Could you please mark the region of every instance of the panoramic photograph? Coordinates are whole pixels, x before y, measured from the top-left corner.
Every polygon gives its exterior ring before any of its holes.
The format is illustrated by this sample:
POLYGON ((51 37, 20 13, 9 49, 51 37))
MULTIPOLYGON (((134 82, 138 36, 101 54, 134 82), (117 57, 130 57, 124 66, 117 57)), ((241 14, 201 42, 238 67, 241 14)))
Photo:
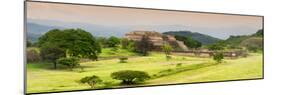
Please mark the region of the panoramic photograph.
POLYGON ((151 9, 88 5, 39 2, 30 2, 25 2, 25 35, 26 51, 25 56, 26 60, 25 64, 26 88, 26 93, 42 93, 71 91, 92 90, 122 88, 179 84, 215 82, 258 79, 263 79, 263 40, 263 16, 212 13, 151 9))

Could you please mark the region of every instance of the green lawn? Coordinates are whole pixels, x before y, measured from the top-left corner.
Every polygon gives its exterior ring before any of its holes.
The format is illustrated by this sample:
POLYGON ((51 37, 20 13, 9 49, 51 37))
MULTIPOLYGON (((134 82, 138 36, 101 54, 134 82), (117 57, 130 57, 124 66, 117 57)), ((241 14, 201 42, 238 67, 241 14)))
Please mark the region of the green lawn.
POLYGON ((157 85, 161 84, 182 83, 209 81, 230 80, 237 79, 262 78, 262 54, 251 54, 248 58, 230 59, 224 60, 224 62, 220 64, 216 64, 211 58, 203 58, 193 57, 179 56, 173 55, 171 60, 166 60, 164 54, 160 53, 153 53, 149 56, 144 57, 128 52, 121 50, 117 51, 120 53, 112 54, 111 55, 110 50, 104 50, 100 56, 105 57, 113 57, 110 59, 103 60, 81 63, 84 68, 85 72, 83 72, 78 68, 73 71, 70 71, 61 66, 59 70, 53 70, 51 64, 47 63, 39 63, 27 64, 27 93, 49 92, 60 91, 74 90, 89 89, 89 86, 84 84, 80 84, 75 81, 77 81, 85 76, 96 75, 109 84, 109 86, 102 84, 98 85, 97 88, 118 87, 120 81, 114 80, 110 78, 110 73, 121 70, 139 70, 148 72, 152 76, 159 73, 160 71, 171 70, 170 74, 160 77, 154 77, 151 79, 140 85, 157 85), (119 63, 119 58, 114 58, 116 55, 121 56, 135 56, 129 58, 127 63, 119 63), (178 68, 177 64, 181 63, 183 65, 178 68))

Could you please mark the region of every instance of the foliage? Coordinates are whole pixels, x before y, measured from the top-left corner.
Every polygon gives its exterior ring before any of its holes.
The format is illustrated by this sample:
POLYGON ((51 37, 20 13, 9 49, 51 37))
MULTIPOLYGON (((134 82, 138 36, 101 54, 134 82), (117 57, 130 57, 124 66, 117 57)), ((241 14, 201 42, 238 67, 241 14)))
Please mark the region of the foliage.
POLYGON ((152 48, 152 44, 149 40, 149 37, 147 35, 143 35, 141 40, 137 42, 136 43, 136 48, 137 52, 141 53, 143 56, 147 56, 149 53, 149 52, 152 48))
POLYGON ((64 30, 54 29, 49 31, 39 38, 39 42, 38 43, 40 48, 45 47, 56 47, 60 49, 65 52, 68 56, 83 57, 91 58, 92 59, 97 60, 98 56, 98 52, 99 54, 101 51, 101 47, 99 43, 97 41, 90 33, 85 31, 81 29, 66 29, 64 30))
MULTIPOLYGON (((65 90, 78 90, 90 88, 87 84, 83 85, 78 85, 73 82, 76 81, 86 76, 92 76, 93 74, 100 77, 104 81, 100 84, 97 84, 94 89, 104 89, 104 82, 112 82, 113 84, 108 88, 117 88, 122 87, 118 83, 122 81, 113 79, 109 76, 112 72, 126 69, 135 70, 139 70, 147 72, 151 75, 156 74, 160 71, 168 69, 182 70, 182 68, 189 68, 189 70, 186 70, 179 73, 168 74, 167 76, 146 80, 145 83, 137 84, 139 86, 157 85, 165 83, 178 82, 182 82, 186 83, 207 81, 214 80, 242 79, 257 78, 262 78, 262 65, 263 61, 262 59, 263 55, 260 53, 251 53, 251 56, 244 58, 231 59, 231 61, 226 61, 227 64, 215 64, 217 63, 211 60, 214 60, 209 58, 193 57, 187 56, 173 55, 173 61, 167 62, 165 58, 163 58, 164 53, 156 52, 151 52, 150 57, 145 57, 137 56, 133 58, 129 59, 130 64, 116 64, 120 60, 112 59, 104 60, 88 62, 83 63, 83 66, 86 66, 86 72, 82 73, 72 72, 67 72, 63 70, 54 71, 49 69, 52 65, 49 63, 27 64, 27 69, 28 87, 31 88, 26 91, 29 93, 37 93, 45 91, 51 91, 49 92, 59 91, 55 89, 67 91, 65 90), (197 64, 201 64, 207 64, 211 63, 216 65, 210 66, 199 68, 193 65, 197 64), (177 63, 182 63, 182 66, 178 68, 176 66, 177 63), (45 80, 45 83, 40 81, 45 80), (201 73, 205 71, 207 73, 201 73), (182 59, 185 58, 185 60, 182 59), (37 84, 40 83, 40 85, 37 84)), ((175 71, 169 72, 171 73, 175 71)))
POLYGON ((128 50, 132 52, 137 52, 136 48, 137 49, 136 47, 136 43, 134 41, 130 41, 127 47, 127 51, 128 50))
POLYGON ((97 39, 96 37, 97 41, 100 45, 100 46, 105 48, 106 46, 107 48, 107 39, 104 37, 97 37, 97 39))
POLYGON ((176 67, 181 67, 182 65, 182 63, 178 63, 177 62, 176 67))
POLYGON ((255 36, 262 37, 263 35, 263 29, 261 29, 257 31, 254 35, 255 36))
POLYGON ((213 61, 214 59, 217 63, 221 63, 224 58, 224 56, 222 52, 216 52, 213 56, 213 61))
POLYGON ((227 39, 225 41, 226 43, 232 45, 236 46, 240 44, 243 40, 245 40, 249 38, 249 36, 242 35, 244 36, 231 36, 227 39))
POLYGON ((133 41, 126 38, 122 38, 124 39, 121 39, 121 48, 126 49, 128 49, 133 48, 131 47, 134 42, 133 41))
POLYGON ((114 36, 110 36, 112 37, 108 38, 107 42, 107 46, 110 47, 117 47, 120 43, 120 39, 114 36))
POLYGON ((55 70, 57 67, 57 65, 56 60, 62 57, 65 57, 65 51, 63 49, 56 47, 47 46, 43 46, 42 48, 41 46, 40 53, 40 54, 43 60, 48 61, 53 63, 54 67, 55 70))
POLYGON ((92 88, 94 88, 96 84, 103 82, 102 81, 98 76, 92 75, 93 76, 88 76, 81 79, 80 78, 80 83, 87 84, 92 88))
POLYGON ((252 38, 247 39, 241 42, 241 46, 242 46, 246 47, 249 51, 256 52, 260 50, 263 50, 263 38, 256 37, 252 37, 252 38))
POLYGON ((195 40, 200 42, 201 43, 203 44, 201 45, 207 45, 212 44, 218 41, 220 41, 220 39, 207 35, 196 32, 188 31, 168 31, 170 32, 166 32, 162 33, 165 34, 177 36, 190 37, 195 40))
POLYGON ((61 64, 67 66, 70 70, 74 70, 72 69, 78 66, 80 66, 79 61, 79 59, 74 57, 70 57, 68 58, 61 58, 57 59, 56 63, 61 64))
POLYGON ((27 49, 27 53, 26 51, 27 55, 26 53, 27 57, 26 55, 27 59, 27 62, 36 62, 40 61, 41 58, 40 55, 39 51, 38 51, 34 49, 27 49))
POLYGON ((242 35, 236 36, 231 36, 227 39, 225 41, 226 43, 232 46, 238 46, 244 41, 248 39, 255 38, 263 38, 263 29, 258 30, 256 33, 255 33, 251 35, 244 35, 240 36, 242 35))
POLYGON ((32 46, 32 42, 28 40, 27 39, 26 46, 27 47, 31 47, 32 46))
POLYGON ((167 59, 168 59, 168 57, 173 49, 172 46, 166 43, 166 44, 163 45, 162 50, 163 50, 165 54, 167 59))
POLYGON ((118 62, 122 63, 126 63, 128 59, 127 57, 123 57, 119 58, 120 61, 118 62))
POLYGON ((113 79, 122 80, 122 84, 134 84, 140 82, 142 82, 150 78, 150 75, 149 77, 148 73, 141 71, 126 70, 122 70, 122 71, 113 72, 111 75, 111 76, 113 79))
POLYGON ((219 41, 219 42, 209 45, 208 48, 210 50, 216 51, 219 50, 224 50, 226 46, 226 43, 223 41, 219 41))
POLYGON ((201 47, 202 45, 202 43, 198 41, 193 39, 190 37, 188 37, 176 35, 175 38, 178 40, 183 41, 185 45, 189 48, 196 48, 194 49, 201 47))

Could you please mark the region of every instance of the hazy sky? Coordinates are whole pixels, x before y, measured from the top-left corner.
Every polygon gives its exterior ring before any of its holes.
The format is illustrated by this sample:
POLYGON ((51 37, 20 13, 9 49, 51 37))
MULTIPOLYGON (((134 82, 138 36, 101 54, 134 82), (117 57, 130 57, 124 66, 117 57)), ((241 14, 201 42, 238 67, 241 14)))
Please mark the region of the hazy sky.
POLYGON ((252 16, 225 15, 221 14, 210 14, 204 13, 184 12, 166 11, 152 10, 138 9, 120 8, 112 7, 90 6, 74 5, 64 4, 44 3, 32 2, 27 2, 27 19, 47 20, 51 20, 69 22, 87 23, 90 24, 110 26, 125 26, 136 25, 134 26, 141 25, 139 26, 148 25, 175 25, 186 26, 190 27, 191 31, 194 31, 202 33, 205 31, 210 34, 212 29, 213 29, 214 34, 220 30, 220 32, 228 32, 228 28, 230 32, 238 31, 236 32, 239 33, 248 34, 253 33, 257 30, 262 28, 262 17, 252 16), (247 31, 249 30, 256 30, 254 31, 247 31), (244 30, 240 28, 245 28, 244 30))

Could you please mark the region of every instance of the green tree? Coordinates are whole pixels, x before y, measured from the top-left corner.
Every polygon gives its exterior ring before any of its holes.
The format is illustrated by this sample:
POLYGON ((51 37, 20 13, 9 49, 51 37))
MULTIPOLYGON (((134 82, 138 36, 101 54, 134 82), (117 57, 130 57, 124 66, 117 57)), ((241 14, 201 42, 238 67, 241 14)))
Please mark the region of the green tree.
POLYGON ((101 47, 99 43, 97 41, 90 33, 85 31, 81 29, 64 29, 66 30, 53 29, 46 33, 42 36, 39 39, 38 45, 42 48, 55 47, 62 50, 66 54, 69 56, 80 57, 85 57, 90 58, 94 60, 96 60, 98 59, 98 55, 101 51, 101 47))
POLYGON ((72 72, 73 68, 74 68, 81 65, 79 63, 79 58, 71 57, 67 58, 61 58, 57 59, 56 63, 61 64, 67 66, 72 72))
POLYGON ((99 45, 102 47, 107 47, 107 38, 103 37, 97 37, 97 42, 101 44, 99 45))
POLYGON ((263 36, 263 29, 261 29, 257 31, 254 35, 257 36, 263 36))
POLYGON ((122 80, 122 84, 134 84, 140 82, 142 82, 150 78, 150 77, 146 72, 140 71, 127 70, 123 70, 121 71, 113 72, 111 75, 111 76, 113 79, 122 80))
POLYGON ((117 47, 120 43, 120 39, 116 37, 112 36, 109 38, 108 38, 107 42, 107 46, 110 47, 117 47))
POLYGON ((224 50, 225 46, 226 48, 226 43, 222 41, 219 41, 219 42, 212 44, 208 46, 208 49, 211 50, 215 51, 224 50))
POLYGON ((215 54, 214 52, 213 59, 214 60, 218 63, 221 63, 224 58, 224 56, 222 52, 216 52, 215 54))
POLYGON ((143 35, 141 40, 137 42, 136 43, 136 48, 137 52, 141 53, 143 56, 147 56, 152 47, 152 43, 149 41, 149 37, 145 35, 143 35))
POLYGON ((102 81, 98 76, 92 75, 94 76, 88 76, 81 79, 80 80, 79 82, 83 84, 87 84, 92 88, 94 88, 96 84, 103 82, 102 81))
POLYGON ((169 56, 171 52, 173 49, 174 48, 170 47, 172 46, 167 43, 165 43, 162 48, 162 50, 163 50, 165 54, 167 59, 169 59, 169 56))
POLYGON ((121 47, 124 49, 130 49, 132 47, 130 47, 134 42, 133 41, 126 38, 122 38, 121 41, 121 47))
POLYGON ((62 57, 65 57, 65 51, 62 49, 57 47, 47 46, 43 46, 42 48, 41 46, 40 52, 41 58, 45 60, 46 61, 52 62, 54 66, 54 70, 55 68, 56 70, 57 66, 56 60, 62 57))
POLYGON ((27 56, 27 60, 28 64, 30 62, 37 62, 41 60, 40 54, 38 50, 31 48, 29 49, 27 49, 26 56, 27 54, 26 58, 27 56))

